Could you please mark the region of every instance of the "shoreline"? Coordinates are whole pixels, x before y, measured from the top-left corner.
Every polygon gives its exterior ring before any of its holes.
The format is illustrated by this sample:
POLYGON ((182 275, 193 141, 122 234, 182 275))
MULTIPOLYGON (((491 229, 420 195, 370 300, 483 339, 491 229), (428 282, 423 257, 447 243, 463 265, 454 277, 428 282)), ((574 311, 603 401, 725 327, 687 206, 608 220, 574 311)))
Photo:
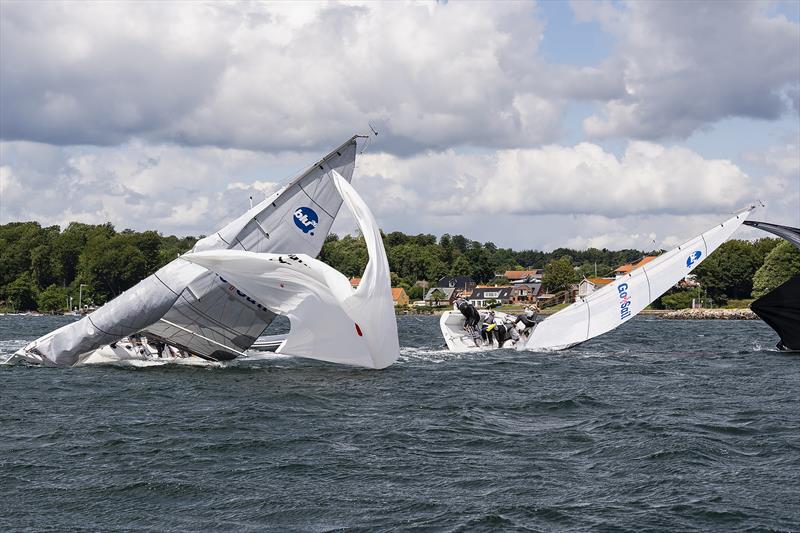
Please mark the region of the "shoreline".
MULTIPOLYGON (((640 312, 638 315, 656 317, 671 320, 758 320, 759 318, 753 311, 748 308, 730 309, 716 308, 714 309, 690 309, 672 310, 646 309, 640 312)), ((428 315, 441 316, 445 311, 449 311, 449 308, 434 309, 418 311, 411 309, 407 310, 403 309, 395 309, 396 316, 405 315, 428 315)), ((553 310, 545 309, 538 314, 541 316, 549 316, 559 311, 561 309, 553 310)), ((522 311, 514 310, 508 310, 498 309, 499 311, 511 314, 522 311)))

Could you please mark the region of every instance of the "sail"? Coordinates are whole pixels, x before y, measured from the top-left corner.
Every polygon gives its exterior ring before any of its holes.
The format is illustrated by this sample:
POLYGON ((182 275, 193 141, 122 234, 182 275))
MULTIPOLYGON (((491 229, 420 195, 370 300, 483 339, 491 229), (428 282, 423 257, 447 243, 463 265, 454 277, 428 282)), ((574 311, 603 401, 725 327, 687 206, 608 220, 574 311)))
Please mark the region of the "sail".
POLYGON ((185 255, 185 259, 217 273, 235 285, 238 290, 271 311, 289 317, 291 331, 279 352, 291 355, 370 368, 383 368, 392 364, 399 356, 399 344, 391 290, 388 261, 377 224, 369 209, 345 178, 335 170, 330 170, 331 181, 354 216, 366 242, 369 260, 358 287, 354 292, 347 277, 328 265, 305 254, 256 254, 251 252, 232 250, 205 251, 185 255))
POLYGON ((745 221, 744 224, 753 227, 775 234, 791 243, 800 251, 800 229, 787 226, 780 225, 758 221, 745 221))
POLYGON ((751 210, 742 212, 704 233, 665 253, 653 260, 549 317, 536 326, 527 342, 517 348, 528 350, 558 350, 570 347, 610 331, 632 318, 696 268, 703 260, 729 238, 748 216, 751 210))
POLYGON ((781 341, 779 348, 800 351, 800 273, 753 302, 750 307, 760 318, 779 334, 781 341))
MULTIPOLYGON (((143 332, 201 356, 216 359, 230 359, 249 347, 274 318, 273 313, 248 300, 218 276, 197 265, 178 258, 90 315, 38 339, 19 351, 40 358, 42 363, 63 366, 74 365, 93 350, 131 334, 143 332)), ((215 233, 197 242, 193 250, 236 249, 257 252, 301 252, 317 256, 341 206, 341 196, 326 175, 333 168, 346 179, 352 179, 358 136, 354 136, 294 179, 284 187, 215 233)))
MULTIPOLYGON (((781 341, 779 345, 786 349, 800 351, 800 275, 796 275, 789 280, 753 302, 750 307, 760 318, 779 334, 781 341)), ((757 221, 746 221, 745 224, 778 235, 794 245, 800 251, 800 229, 791 227, 757 221)))

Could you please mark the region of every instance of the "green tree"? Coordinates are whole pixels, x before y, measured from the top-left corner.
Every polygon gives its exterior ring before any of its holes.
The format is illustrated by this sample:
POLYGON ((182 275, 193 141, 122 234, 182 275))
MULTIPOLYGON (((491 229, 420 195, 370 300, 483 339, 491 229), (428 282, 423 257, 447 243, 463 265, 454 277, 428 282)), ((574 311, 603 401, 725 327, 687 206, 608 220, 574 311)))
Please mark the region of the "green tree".
POLYGON ((569 257, 565 256, 561 258, 550 262, 545 266, 542 281, 543 285, 551 292, 558 292, 567 289, 570 285, 578 282, 579 278, 577 273, 573 267, 569 257))
POLYGON ((762 266, 758 269, 753 277, 753 287, 752 296, 756 298, 760 297, 789 280, 792 277, 800 272, 800 252, 788 242, 784 241, 776 245, 767 255, 762 266))
POLYGON ((472 272, 472 268, 468 259, 464 255, 460 255, 454 259, 450 272, 451 276, 470 276, 472 272))
POLYGON ((761 264, 762 258, 758 249, 751 242, 740 240, 731 240, 724 243, 712 254, 701 263, 694 272, 703 289, 708 291, 708 295, 718 301, 725 301, 729 298, 741 299, 749 297, 752 291, 752 284, 753 276, 761 264))
POLYGON ((664 308, 673 310, 691 308, 692 300, 697 297, 697 290, 681 290, 683 291, 678 291, 665 295, 660 299, 661 303, 664 308))
POLYGON ((20 311, 37 310, 36 297, 36 292, 32 282, 29 272, 22 272, 8 287, 7 292, 8 297, 13 309, 20 311))
POLYGON ((52 284, 39 294, 38 301, 38 308, 40 311, 54 313, 62 310, 68 306, 66 290, 63 289, 54 284, 52 284))
POLYGON ((417 300, 421 300, 424 295, 424 289, 420 286, 414 284, 407 292, 409 297, 411 301, 417 300))

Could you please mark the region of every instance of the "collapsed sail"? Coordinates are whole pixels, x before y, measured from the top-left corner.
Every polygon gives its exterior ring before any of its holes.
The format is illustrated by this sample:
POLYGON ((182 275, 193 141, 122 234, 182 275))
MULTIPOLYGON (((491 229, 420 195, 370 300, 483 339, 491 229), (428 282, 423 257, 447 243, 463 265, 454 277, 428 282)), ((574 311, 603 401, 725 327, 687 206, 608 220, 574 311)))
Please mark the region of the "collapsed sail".
MULTIPOLYGON (((779 334, 781 340, 778 346, 784 349, 800 351, 800 273, 752 303, 750 307, 760 318, 779 334)), ((800 229, 757 221, 746 221, 745 224, 778 235, 794 245, 800 251, 800 229)))
POLYGON ((330 170, 331 180, 356 220, 366 243, 369 260, 358 287, 354 292, 348 279, 332 267, 306 254, 257 254, 245 251, 219 250, 186 254, 185 259, 215 272, 235 285, 237 289, 271 311, 288 317, 291 325, 290 334, 277 352, 325 361, 372 368, 383 368, 392 364, 399 356, 399 344, 392 297, 388 261, 378 226, 368 207, 345 178, 335 170, 330 170))
POLYGON ((517 348, 528 350, 558 350, 570 347, 610 331, 632 318, 696 268, 703 260, 731 236, 747 217, 751 210, 746 210, 702 234, 663 254, 653 260, 549 317, 536 326, 526 343, 517 348))
MULTIPOLYGON (((250 347, 274 318, 274 314, 249 300, 218 276, 197 265, 178 258, 91 314, 38 339, 18 352, 20 356, 36 357, 41 363, 63 366, 75 365, 94 350, 128 335, 142 332, 202 357, 213 359, 230 359, 250 347)), ((192 251, 231 249, 261 252, 318 254, 340 208, 342 200, 331 180, 324 177, 333 169, 346 179, 351 179, 357 150, 356 135, 314 165, 303 172, 283 188, 217 232, 197 242, 192 251)))

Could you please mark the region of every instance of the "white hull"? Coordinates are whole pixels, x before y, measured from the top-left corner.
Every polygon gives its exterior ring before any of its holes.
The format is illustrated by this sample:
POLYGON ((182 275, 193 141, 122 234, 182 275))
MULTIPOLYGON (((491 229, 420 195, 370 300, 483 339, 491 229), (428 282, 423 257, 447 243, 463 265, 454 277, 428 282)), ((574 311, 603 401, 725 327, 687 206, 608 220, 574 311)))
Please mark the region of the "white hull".
MULTIPOLYGON (((484 351, 494 350, 499 348, 496 340, 493 340, 491 344, 484 344, 480 337, 480 334, 467 331, 464 328, 465 317, 458 311, 445 311, 440 318, 440 327, 447 346, 449 350, 457 352, 484 351)), ((515 317, 501 312, 495 312, 496 321, 505 321, 507 318, 515 321, 515 317)), ((503 348, 515 348, 515 342, 509 339, 504 344, 503 348)))

